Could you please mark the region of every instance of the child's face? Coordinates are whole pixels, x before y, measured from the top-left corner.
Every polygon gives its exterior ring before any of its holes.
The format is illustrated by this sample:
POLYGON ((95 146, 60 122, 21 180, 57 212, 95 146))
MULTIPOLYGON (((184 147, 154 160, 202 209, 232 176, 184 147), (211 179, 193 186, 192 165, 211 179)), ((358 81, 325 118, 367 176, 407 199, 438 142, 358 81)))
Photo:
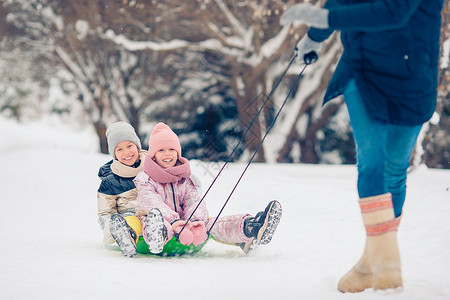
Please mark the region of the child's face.
POLYGON ((123 141, 118 144, 115 149, 115 157, 122 163, 126 165, 131 166, 139 159, 139 150, 136 145, 133 142, 129 141, 123 141))
POLYGON ((171 148, 165 148, 156 152, 154 158, 158 165, 159 165, 163 168, 173 167, 176 163, 178 158, 178 155, 177 151, 171 148))

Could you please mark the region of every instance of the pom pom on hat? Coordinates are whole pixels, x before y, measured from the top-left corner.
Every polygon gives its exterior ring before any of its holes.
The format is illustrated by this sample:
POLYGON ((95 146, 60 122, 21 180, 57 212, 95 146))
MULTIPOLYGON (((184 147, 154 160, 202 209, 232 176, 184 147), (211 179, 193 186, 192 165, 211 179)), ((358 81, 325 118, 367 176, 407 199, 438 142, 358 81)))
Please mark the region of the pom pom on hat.
POLYGON ((160 122, 154 127, 149 140, 149 149, 148 151, 150 159, 154 157, 156 152, 162 149, 166 148, 170 148, 176 150, 178 154, 178 158, 182 157, 181 156, 181 147, 179 139, 177 135, 173 132, 169 126, 165 124, 160 122))
POLYGON ((111 156, 115 157, 115 149, 120 142, 126 141, 130 141, 134 143, 141 150, 141 143, 139 138, 136 133, 134 128, 129 124, 123 121, 119 121, 109 126, 106 132, 107 141, 108 145, 108 150, 111 156))

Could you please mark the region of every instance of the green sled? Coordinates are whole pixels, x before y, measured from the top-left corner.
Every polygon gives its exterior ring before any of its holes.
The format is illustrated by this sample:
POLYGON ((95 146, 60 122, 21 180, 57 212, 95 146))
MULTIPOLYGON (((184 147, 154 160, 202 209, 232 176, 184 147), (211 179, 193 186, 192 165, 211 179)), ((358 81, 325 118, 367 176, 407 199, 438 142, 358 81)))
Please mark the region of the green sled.
POLYGON ((138 242, 136 243, 137 251, 138 253, 145 254, 164 256, 177 256, 193 254, 199 252, 207 242, 208 242, 209 238, 202 244, 195 246, 192 244, 188 246, 182 244, 174 237, 166 243, 164 247, 162 252, 158 254, 154 254, 150 252, 147 244, 142 236, 140 236, 138 242))

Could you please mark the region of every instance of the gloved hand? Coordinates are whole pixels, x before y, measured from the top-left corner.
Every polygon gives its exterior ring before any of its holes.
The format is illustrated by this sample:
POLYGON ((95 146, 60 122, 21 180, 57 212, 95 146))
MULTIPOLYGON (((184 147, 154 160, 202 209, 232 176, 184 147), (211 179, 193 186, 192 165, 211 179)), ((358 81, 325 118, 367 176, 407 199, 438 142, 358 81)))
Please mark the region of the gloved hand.
POLYGON ((321 42, 316 42, 309 38, 308 34, 306 34, 298 43, 296 47, 295 48, 295 53, 297 54, 296 58, 296 62, 300 64, 304 64, 302 63, 308 64, 312 63, 316 60, 310 61, 308 61, 314 57, 310 57, 306 56, 312 52, 316 52, 320 48, 321 42))
POLYGON ((194 236, 193 242, 194 246, 196 246, 200 245, 205 242, 208 237, 207 231, 206 230, 205 223, 202 221, 195 221, 191 223, 191 227, 190 229, 194 236))
POLYGON ((184 225, 187 222, 183 220, 178 220, 172 224, 172 228, 175 233, 180 235, 178 237, 178 238, 181 244, 189 246, 189 245, 193 243, 194 239, 194 235, 189 228, 191 224, 187 224, 186 226, 181 233, 182 234, 179 234, 184 225))
POLYGON ((300 21, 308 25, 316 28, 325 29, 329 27, 328 18, 329 10, 317 7, 309 3, 301 3, 292 6, 287 10, 283 13, 280 19, 280 24, 283 26, 289 25, 292 21, 300 21))

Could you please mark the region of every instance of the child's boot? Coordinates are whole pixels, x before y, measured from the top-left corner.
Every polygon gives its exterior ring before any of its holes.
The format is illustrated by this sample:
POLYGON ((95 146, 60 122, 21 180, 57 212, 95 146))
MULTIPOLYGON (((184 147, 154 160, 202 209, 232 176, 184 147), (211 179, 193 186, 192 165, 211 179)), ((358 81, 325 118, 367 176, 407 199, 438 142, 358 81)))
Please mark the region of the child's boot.
POLYGON ((167 230, 164 224, 164 220, 161 213, 158 208, 153 208, 148 214, 146 219, 145 226, 145 231, 146 239, 150 252, 156 254, 161 253, 166 242, 167 238, 167 230))
POLYGON ((366 235, 367 253, 369 258, 372 275, 372 288, 375 290, 384 290, 394 288, 402 287, 402 282, 400 256, 397 241, 397 234, 396 230, 397 226, 392 203, 392 197, 390 193, 361 199, 359 200, 364 224, 366 231, 366 235))
MULTIPOLYGON (((340 292, 347 293, 345 292, 354 293, 361 292, 368 288, 372 287, 372 272, 368 252, 367 242, 366 241, 363 253, 360 259, 340 280, 338 284, 338 289, 340 292)), ((400 222, 401 216, 396 219, 396 231, 398 231, 398 227, 400 222)))
POLYGON ((135 256, 137 253, 136 242, 139 236, 129 225, 124 217, 120 214, 116 213, 111 216, 110 222, 109 227, 110 225, 110 231, 113 238, 115 240, 124 256, 131 257, 135 256))
POLYGON ((279 223, 282 215, 282 209, 281 205, 278 201, 274 200, 267 205, 264 211, 257 213, 255 217, 251 217, 244 220, 244 234, 248 237, 253 237, 253 240, 241 245, 239 245, 243 250, 246 253, 256 246, 262 244, 262 245, 266 244, 270 242, 279 223))

